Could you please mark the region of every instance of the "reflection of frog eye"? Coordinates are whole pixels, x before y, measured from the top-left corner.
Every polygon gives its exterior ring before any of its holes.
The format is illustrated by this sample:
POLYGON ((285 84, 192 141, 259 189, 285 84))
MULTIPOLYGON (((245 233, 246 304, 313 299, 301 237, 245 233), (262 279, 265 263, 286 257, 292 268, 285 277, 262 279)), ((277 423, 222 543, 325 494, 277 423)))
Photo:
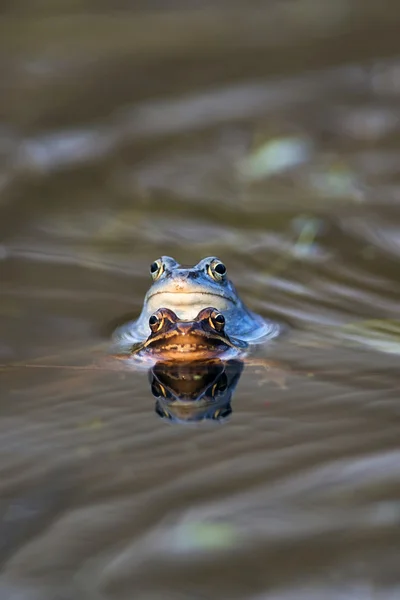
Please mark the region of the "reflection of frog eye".
POLYGON ((163 396, 162 391, 160 388, 159 384, 157 382, 153 382, 151 386, 151 391, 154 397, 159 398, 163 396))
POLYGON ((161 329, 163 325, 164 321, 163 317, 160 318, 156 315, 158 314, 154 314, 150 316, 149 321, 149 325, 152 332, 155 333, 161 329))
POLYGON ((224 314, 219 313, 215 310, 210 317, 209 319, 209 323, 211 327, 219 332, 223 331, 225 323, 225 319, 223 315, 224 314))
POLYGON ((213 385, 211 393, 211 394, 214 399, 217 395, 219 395, 223 394, 226 390, 228 386, 228 382, 227 377, 225 373, 223 373, 219 378, 217 382, 213 385))
POLYGON ((155 411, 162 419, 166 418, 170 420, 172 419, 172 415, 164 408, 157 402, 155 407, 155 411))
POLYGON ((170 395, 166 390, 164 386, 158 382, 154 381, 151 386, 151 391, 153 395, 157 398, 168 398, 170 395))
POLYGON ((229 404, 228 406, 222 407, 221 408, 216 410, 212 416, 213 421, 214 420, 221 420, 226 418, 233 412, 229 404))
POLYGON ((159 259, 155 261, 150 265, 150 272, 152 277, 154 281, 158 279, 162 273, 164 269, 163 263, 162 263, 161 259, 159 259))
POLYGON ((226 267, 222 262, 218 261, 214 261, 209 266, 208 271, 210 275, 213 279, 217 281, 221 281, 225 276, 227 271, 226 267))

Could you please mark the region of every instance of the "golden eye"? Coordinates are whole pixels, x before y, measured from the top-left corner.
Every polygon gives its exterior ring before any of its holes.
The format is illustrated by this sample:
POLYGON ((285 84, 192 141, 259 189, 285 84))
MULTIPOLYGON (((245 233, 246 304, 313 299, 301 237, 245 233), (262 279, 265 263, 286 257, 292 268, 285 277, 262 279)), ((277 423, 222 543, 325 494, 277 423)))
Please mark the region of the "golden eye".
POLYGON ((215 281, 219 281, 223 280, 226 275, 227 270, 226 267, 222 262, 219 261, 215 261, 209 265, 208 270, 208 271, 210 275, 215 281))
POLYGON ((163 272, 164 271, 164 267, 162 262, 161 259, 159 259, 155 261, 150 265, 150 273, 154 281, 158 279, 163 272))
POLYGON ((149 326, 152 332, 155 333, 161 329, 164 323, 164 318, 162 317, 160 318, 156 315, 158 314, 154 314, 150 316, 149 321, 149 326))
POLYGON ((165 399, 167 396, 167 394, 164 386, 160 384, 160 388, 163 396, 165 399))
POLYGON ((212 328, 219 332, 222 332, 224 328, 225 324, 225 320, 224 315, 215 311, 209 318, 209 323, 212 328))

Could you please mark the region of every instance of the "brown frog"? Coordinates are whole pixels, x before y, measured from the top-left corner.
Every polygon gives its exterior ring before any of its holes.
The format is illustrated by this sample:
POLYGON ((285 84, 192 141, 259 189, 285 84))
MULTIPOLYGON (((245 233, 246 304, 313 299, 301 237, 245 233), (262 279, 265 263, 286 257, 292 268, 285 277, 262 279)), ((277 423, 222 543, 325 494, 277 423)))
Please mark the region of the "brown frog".
POLYGON ((183 362, 201 361, 217 359, 229 359, 244 352, 249 345, 244 341, 228 336, 225 331, 225 316, 213 307, 208 307, 201 310, 194 320, 182 320, 171 309, 161 308, 151 315, 149 319, 149 325, 151 332, 147 340, 134 346, 131 351, 131 356, 142 360, 155 362, 168 361, 174 362, 178 361, 183 362))

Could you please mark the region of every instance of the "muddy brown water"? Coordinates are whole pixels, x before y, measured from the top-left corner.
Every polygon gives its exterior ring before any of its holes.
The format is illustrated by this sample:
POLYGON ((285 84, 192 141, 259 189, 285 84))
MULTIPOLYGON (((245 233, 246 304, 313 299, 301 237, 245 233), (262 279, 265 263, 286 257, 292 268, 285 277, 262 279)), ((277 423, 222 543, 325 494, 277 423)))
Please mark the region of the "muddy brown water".
POLYGON ((399 293, 400 215, 400 8, 394 3, 344 1, 156 3, 59 2, 57 10, 47 2, 4 2, 0 27, 0 103, 1 363, 91 364, 93 348, 106 343, 115 324, 138 313, 149 283, 148 264, 164 253, 192 265, 204 256, 218 255, 250 308, 285 325, 285 333, 260 352, 283 367, 276 375, 245 365, 233 391, 226 419, 183 423, 159 416, 146 372, 15 367, 1 370, 0 441, 0 600, 193 600, 221 598, 255 600, 394 600, 400 597, 399 293))

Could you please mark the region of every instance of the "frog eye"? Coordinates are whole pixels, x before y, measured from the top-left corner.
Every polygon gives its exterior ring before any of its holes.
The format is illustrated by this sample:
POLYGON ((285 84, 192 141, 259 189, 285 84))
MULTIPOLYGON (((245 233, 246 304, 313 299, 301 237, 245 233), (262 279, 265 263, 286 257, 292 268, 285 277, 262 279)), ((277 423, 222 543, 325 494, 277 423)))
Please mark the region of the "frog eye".
POLYGON ((210 316, 209 319, 209 323, 212 328, 219 332, 222 332, 224 328, 225 324, 225 318, 222 313, 216 312, 218 311, 213 311, 210 316))
POLYGON ((158 279, 162 273, 164 269, 163 263, 162 263, 161 259, 159 259, 150 264, 150 273, 154 281, 158 279))
POLYGON ((152 332, 155 333, 161 329, 164 323, 164 318, 159 316, 156 312, 155 314, 151 315, 149 319, 149 326, 152 332))
POLYGON ((223 263, 218 260, 216 260, 209 265, 208 270, 209 273, 212 278, 217 281, 221 281, 226 275, 227 270, 226 267, 223 263))

